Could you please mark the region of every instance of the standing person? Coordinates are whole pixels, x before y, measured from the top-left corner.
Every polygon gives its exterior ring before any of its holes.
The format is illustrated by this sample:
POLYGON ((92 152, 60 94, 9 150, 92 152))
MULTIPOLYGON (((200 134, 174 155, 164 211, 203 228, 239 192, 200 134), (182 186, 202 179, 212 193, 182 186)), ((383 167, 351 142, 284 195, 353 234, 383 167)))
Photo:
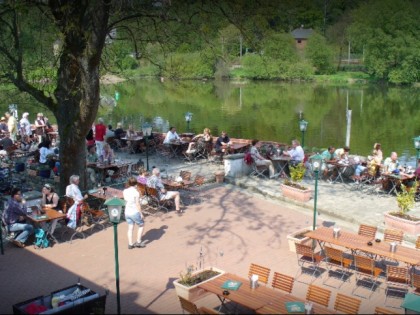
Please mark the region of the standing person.
POLYGON ((5 117, 1 117, 0 120, 0 132, 3 134, 5 134, 9 132, 5 117))
POLYGON ((126 203, 124 212, 126 221, 128 225, 128 230, 127 234, 128 238, 128 249, 139 248, 144 248, 146 245, 142 243, 141 239, 143 234, 144 224, 144 217, 141 211, 140 198, 140 194, 136 187, 137 185, 137 181, 135 177, 128 178, 127 187, 123 192, 123 196, 126 203), (138 225, 137 239, 135 243, 133 243, 133 232, 134 224, 138 225))
POLYGON ((273 164, 273 162, 267 159, 266 159, 262 156, 261 155, 256 147, 256 144, 260 141, 256 139, 253 139, 252 141, 252 145, 250 151, 250 153, 256 165, 265 165, 269 167, 269 172, 270 178, 274 178, 275 170, 273 164))
POLYGON ((69 184, 66 188, 66 196, 73 199, 74 203, 68 210, 67 214, 67 218, 69 219, 67 226, 73 229, 75 229, 80 218, 81 213, 82 201, 88 197, 88 195, 83 196, 78 185, 80 181, 80 177, 77 175, 72 175, 69 180, 69 184))
POLYGON ((18 188, 13 188, 11 192, 11 198, 5 211, 4 212, 3 217, 5 224, 7 224, 9 231, 13 232, 22 231, 12 242, 12 243, 21 248, 25 247, 25 243, 29 235, 33 233, 34 229, 32 225, 25 223, 25 218, 27 215, 27 208, 25 204, 26 203, 22 196, 21 190, 18 188))
POLYGON ((35 122, 36 129, 35 132, 38 137, 38 143, 42 143, 42 139, 45 133, 45 126, 46 126, 45 122, 43 118, 43 114, 42 113, 38 113, 35 122))
POLYGON ((32 135, 32 134, 31 124, 28 119, 29 113, 26 112, 22 114, 22 118, 19 123, 20 125, 20 131, 22 138, 26 136, 28 136, 32 135))
POLYGON ((163 142, 165 144, 169 144, 173 142, 181 140, 180 139, 180 138, 176 131, 176 128, 172 126, 171 126, 169 131, 167 133, 163 142))
MULTIPOLYGON (((94 145, 92 145, 88 147, 87 160, 88 163, 97 163, 98 161, 98 156, 96 153, 96 149, 94 145)), ((86 170, 87 174, 88 174, 92 184, 96 184, 96 173, 95 169, 91 167, 87 167, 86 170)))
POLYGON ((102 153, 104 144, 104 139, 106 132, 106 127, 102 118, 100 118, 98 119, 98 123, 99 124, 95 125, 95 138, 96 150, 99 157, 102 153))
POLYGON ((10 137, 14 143, 16 141, 17 129, 18 128, 16 118, 8 112, 7 113, 6 111, 5 116, 7 120, 7 124, 10 135, 10 137))
POLYGON ((93 128, 91 128, 85 138, 86 139, 86 143, 87 147, 94 146, 95 146, 96 149, 95 143, 94 136, 93 128))

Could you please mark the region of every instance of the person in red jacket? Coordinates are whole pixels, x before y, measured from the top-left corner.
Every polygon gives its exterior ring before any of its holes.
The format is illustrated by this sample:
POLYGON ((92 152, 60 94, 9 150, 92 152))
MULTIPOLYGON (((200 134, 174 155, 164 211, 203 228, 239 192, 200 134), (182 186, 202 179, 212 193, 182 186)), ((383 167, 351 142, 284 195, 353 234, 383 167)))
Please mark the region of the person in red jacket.
POLYGON ((106 127, 102 118, 99 118, 98 120, 98 124, 95 125, 95 138, 96 150, 98 157, 102 154, 103 150, 104 141, 104 137, 106 133, 106 127))

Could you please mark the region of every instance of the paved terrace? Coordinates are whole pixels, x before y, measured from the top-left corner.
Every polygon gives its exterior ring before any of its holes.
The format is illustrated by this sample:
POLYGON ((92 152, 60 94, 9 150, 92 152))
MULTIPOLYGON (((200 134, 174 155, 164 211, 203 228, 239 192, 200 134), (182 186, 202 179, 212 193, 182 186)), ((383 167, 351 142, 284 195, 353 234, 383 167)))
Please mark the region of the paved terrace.
MULTIPOLYGON (((254 262, 271 268, 272 272, 277 271, 294 276, 298 269, 296 255, 289 251, 286 235, 294 231, 312 224, 313 200, 303 205, 282 198, 279 186, 281 181, 245 178, 235 180, 232 184, 212 184, 208 186, 207 201, 201 204, 189 206, 181 217, 173 212, 147 218, 144 239, 149 241, 147 248, 128 250, 126 236, 127 226, 125 221, 118 226, 119 241, 121 304, 123 313, 180 313, 181 309, 172 283, 189 264, 197 265, 201 246, 204 253, 204 265, 214 265, 233 273, 246 276, 250 263, 254 262)), ((5 255, 1 257, 0 276, 3 284, 0 289, 0 313, 11 313, 13 304, 77 283, 79 277, 81 283, 102 294, 105 289, 111 290, 107 300, 106 313, 116 313, 113 235, 113 228, 102 231, 97 231, 84 240, 77 240, 72 243, 60 243, 51 248, 37 250, 32 246, 22 249, 6 244, 5 255)), ((333 222, 346 229, 356 231, 360 222, 381 226, 383 212, 396 209, 395 197, 363 196, 342 184, 331 184, 320 181, 318 207, 321 214, 318 218, 318 223, 325 221, 333 222)), ((216 170, 224 169, 222 165, 203 163, 193 164, 173 163, 161 166, 156 159, 149 164, 168 169, 168 174, 178 174, 180 169, 190 169, 211 178, 216 170)), ((361 313, 372 313, 375 306, 384 304, 384 286, 382 285, 370 300, 362 300, 361 313)), ((302 298, 306 295, 307 285, 297 282, 292 293, 302 298)), ((213 307, 218 305, 217 297, 208 297, 197 303, 213 307)), ((350 282, 343 285, 340 292, 350 295, 355 281, 353 276, 350 282)), ((333 308, 336 292, 333 288, 333 292, 329 307, 333 308)), ((138 156, 128 155, 122 158, 137 160, 138 156)), ((400 300, 388 300, 398 307, 400 300)), ((322 285, 322 279, 317 279, 313 284, 322 285)), ((314 185, 309 180, 306 185, 314 185)))

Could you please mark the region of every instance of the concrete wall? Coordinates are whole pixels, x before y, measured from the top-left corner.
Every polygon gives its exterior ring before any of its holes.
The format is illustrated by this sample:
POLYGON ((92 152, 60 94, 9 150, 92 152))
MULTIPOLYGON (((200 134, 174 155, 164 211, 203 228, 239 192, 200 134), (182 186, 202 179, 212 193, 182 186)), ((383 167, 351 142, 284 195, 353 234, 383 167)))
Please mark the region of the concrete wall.
POLYGON ((237 154, 233 154, 225 156, 224 155, 224 160, 225 176, 228 176, 233 178, 237 178, 241 177, 246 176, 251 172, 251 168, 244 162, 244 153, 239 153, 237 154))

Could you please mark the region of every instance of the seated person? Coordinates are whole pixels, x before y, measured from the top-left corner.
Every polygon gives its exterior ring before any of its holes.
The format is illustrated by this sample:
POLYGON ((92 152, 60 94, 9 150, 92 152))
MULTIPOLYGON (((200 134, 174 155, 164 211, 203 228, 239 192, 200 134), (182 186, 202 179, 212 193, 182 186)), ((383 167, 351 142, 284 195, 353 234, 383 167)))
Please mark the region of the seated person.
POLYGON ((80 177, 77 175, 72 175, 69 180, 70 184, 66 188, 66 196, 73 199, 74 203, 67 211, 67 215, 68 221, 67 226, 75 230, 77 223, 80 219, 81 215, 81 209, 83 201, 88 198, 88 195, 83 196, 78 185, 80 181, 80 177))
POLYGON ((225 147, 227 147, 231 145, 232 143, 229 137, 225 131, 222 131, 220 138, 219 136, 218 138, 215 145, 215 151, 218 153, 224 153, 225 151, 225 147))
POLYGON ((379 143, 375 143, 374 146, 371 156, 368 156, 368 160, 369 174, 373 176, 375 176, 379 174, 383 157, 383 154, 381 148, 381 144, 379 143))
POLYGON ((334 164, 333 166, 332 162, 336 161, 337 158, 335 152, 335 147, 331 146, 329 146, 328 149, 323 152, 322 151, 321 157, 322 155, 323 162, 321 166, 321 169, 323 172, 324 177, 328 176, 328 174, 333 168, 334 170, 334 164))
POLYGON ((256 149, 256 144, 257 144, 259 140, 255 139, 252 140, 252 145, 250 149, 250 153, 256 165, 265 165, 269 167, 269 172, 270 178, 274 178, 275 172, 275 170, 272 161, 266 159, 259 153, 257 147, 256 149))
POLYGON ((149 172, 148 174, 147 170, 144 169, 143 168, 141 172, 137 178, 137 182, 144 185, 147 185, 148 178, 149 176, 149 172))
POLYGON ((192 154, 196 152, 195 147, 196 149, 196 142, 201 141, 205 142, 206 143, 211 143, 212 141, 212 137, 211 132, 209 128, 205 128, 203 131, 203 133, 201 134, 196 135, 189 144, 186 153, 188 154, 192 154))
POLYGON ((129 138, 136 136, 136 133, 132 124, 130 124, 129 123, 128 128, 126 132, 126 137, 129 138))
POLYGON ((345 147, 337 149, 335 152, 336 156, 339 161, 348 162, 348 158, 350 150, 351 149, 347 146, 345 146, 345 147))
POLYGON ((113 130, 112 129, 112 125, 108 125, 108 127, 105 134, 105 138, 108 138, 115 137, 115 134, 113 130))
POLYGON ((357 156, 353 158, 354 164, 355 169, 354 178, 356 181, 356 183, 360 183, 359 182, 361 178, 361 173, 368 167, 362 164, 365 164, 359 160, 361 159, 357 156))
MULTIPOLYGON (((59 200, 59 196, 58 195, 54 190, 54 189, 50 184, 46 183, 42 188, 42 192, 41 207, 45 208, 49 208, 57 210, 59 200)), ((58 220, 56 219, 52 221, 51 232, 50 232, 52 235, 56 227, 58 220)))
POLYGON ((51 169, 53 169, 55 165, 55 161, 54 161, 53 157, 55 157, 55 150, 50 148, 51 144, 51 141, 47 139, 47 140, 44 141, 42 146, 39 150, 40 156, 39 162, 42 164, 47 164, 49 165, 51 169))
POLYGON ((172 126, 168 132, 167 133, 165 138, 163 142, 165 144, 169 144, 180 140, 180 138, 176 131, 176 128, 172 126))
POLYGON ((300 143, 299 141, 295 139, 296 140, 292 140, 292 149, 283 152, 283 155, 289 156, 291 157, 291 161, 288 163, 290 164, 294 165, 293 166, 303 162, 305 156, 304 155, 304 151, 302 147, 301 148, 300 143))
POLYGON ((6 150, 13 146, 13 142, 10 137, 8 133, 0 140, 0 149, 5 150, 6 150))
POLYGON ((102 157, 104 162, 112 163, 114 160, 114 151, 113 151, 108 143, 105 143, 103 147, 102 157))
POLYGON ((122 123, 118 121, 116 129, 115 128, 114 133, 115 139, 119 139, 124 136, 125 132, 122 127, 122 123))
POLYGON ((162 200, 174 199, 175 203, 176 210, 178 213, 182 213, 184 211, 180 209, 180 193, 177 191, 168 191, 165 189, 160 177, 160 170, 157 168, 153 168, 152 172, 152 176, 149 177, 147 181, 147 186, 153 188, 154 188, 158 191, 159 199, 162 200))
POLYGON ((398 156, 396 152, 392 152, 390 156, 391 157, 386 158, 384 162, 384 172, 388 174, 394 173, 393 172, 397 169, 401 171, 402 169, 403 168, 399 165, 398 156))
MULTIPOLYGON (((92 145, 88 147, 87 160, 88 163, 97 163, 98 161, 98 157, 96 151, 96 146, 94 145, 92 145)), ((86 170, 92 184, 95 184, 96 182, 96 174, 95 169, 91 167, 87 167, 87 169, 86 170)))
POLYGON ((25 204, 26 203, 24 199, 22 199, 22 194, 20 188, 13 188, 11 191, 11 198, 5 210, 3 215, 3 219, 8 228, 9 232, 15 232, 22 231, 16 238, 12 240, 12 243, 21 248, 25 247, 25 243, 28 238, 28 236, 32 234, 34 230, 33 225, 25 223, 25 218, 27 215, 27 208, 25 204))

